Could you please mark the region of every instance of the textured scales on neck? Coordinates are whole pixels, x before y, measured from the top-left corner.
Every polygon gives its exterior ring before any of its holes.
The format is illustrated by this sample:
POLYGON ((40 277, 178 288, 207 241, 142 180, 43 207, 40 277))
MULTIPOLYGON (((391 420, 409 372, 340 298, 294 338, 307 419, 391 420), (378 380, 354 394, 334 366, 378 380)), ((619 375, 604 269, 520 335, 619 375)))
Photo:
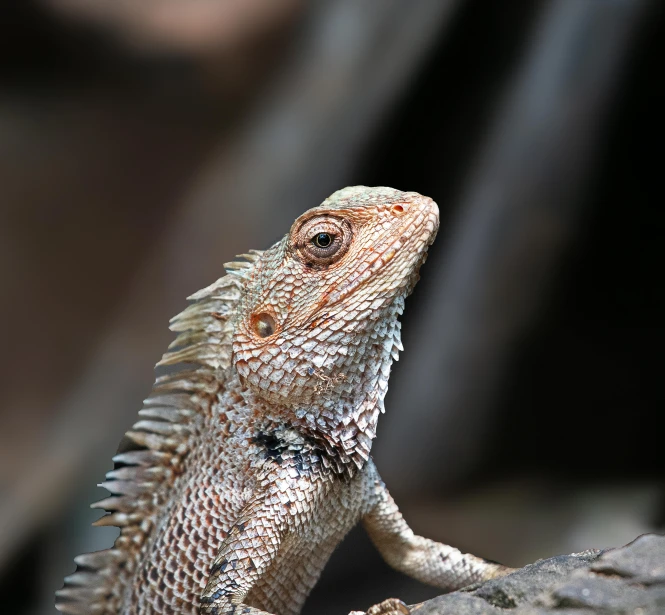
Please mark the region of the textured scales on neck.
MULTIPOLYGON (((307 438, 325 450, 324 462, 334 464, 338 472, 353 475, 368 459, 387 388, 391 364, 401 350, 399 314, 418 277, 418 270, 438 229, 438 210, 431 200, 416 193, 358 186, 342 189, 296 220, 287 236, 264 252, 252 251, 225 265, 228 275, 190 297, 193 303, 171 321, 171 329, 179 334, 158 365, 180 367, 175 373, 158 378, 137 422, 126 435, 133 444, 114 458, 116 466, 103 484, 113 495, 94 505, 110 512, 96 524, 119 526, 122 532, 111 550, 76 557, 77 572, 66 579, 65 587, 58 593, 57 608, 64 613, 123 614, 145 557, 158 541, 176 500, 188 490, 204 445, 209 453, 211 424, 227 435, 234 432, 235 425, 219 425, 225 419, 232 424, 222 404, 240 408, 245 413, 243 429, 255 439, 272 432, 307 438)), ((200 586, 205 587, 205 571, 189 571, 200 586)))

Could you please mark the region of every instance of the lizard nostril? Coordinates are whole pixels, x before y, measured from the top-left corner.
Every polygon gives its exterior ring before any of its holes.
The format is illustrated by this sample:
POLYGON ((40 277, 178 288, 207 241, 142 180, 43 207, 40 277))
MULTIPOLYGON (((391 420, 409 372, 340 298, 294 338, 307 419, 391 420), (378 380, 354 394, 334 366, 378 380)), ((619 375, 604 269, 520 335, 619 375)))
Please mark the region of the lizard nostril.
POLYGON ((391 212, 395 214, 400 215, 404 213, 404 209, 403 205, 393 205, 391 208, 391 212))
POLYGON ((261 313, 252 315, 251 320, 251 328, 259 337, 264 338, 268 337, 276 331, 277 325, 273 317, 268 313, 261 313))

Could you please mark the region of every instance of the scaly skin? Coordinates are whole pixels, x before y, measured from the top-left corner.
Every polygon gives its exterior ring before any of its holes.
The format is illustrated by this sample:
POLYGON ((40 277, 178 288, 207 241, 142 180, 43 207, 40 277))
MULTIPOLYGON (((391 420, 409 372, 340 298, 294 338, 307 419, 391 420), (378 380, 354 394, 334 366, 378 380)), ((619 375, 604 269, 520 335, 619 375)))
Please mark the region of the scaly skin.
MULTIPOLYGON (((438 208, 430 198, 387 188, 352 187, 341 190, 296 220, 289 234, 267 251, 243 255, 245 262, 226 264, 229 274, 192 297, 194 303, 172 321, 171 328, 180 334, 159 364, 191 366, 159 378, 128 438, 133 444, 115 457, 116 466, 105 485, 113 495, 96 505, 111 512, 98 523, 119 526, 122 533, 111 550, 77 557, 78 571, 67 580, 56 601, 60 612, 112 615, 271 613, 297 615, 334 548, 359 520, 388 564, 426 583, 449 590, 506 573, 509 569, 415 535, 404 521, 369 456, 388 383, 389 368, 401 349, 399 317, 438 228, 438 208)), ((409 612, 400 601, 390 600, 369 610, 371 614, 409 612)))

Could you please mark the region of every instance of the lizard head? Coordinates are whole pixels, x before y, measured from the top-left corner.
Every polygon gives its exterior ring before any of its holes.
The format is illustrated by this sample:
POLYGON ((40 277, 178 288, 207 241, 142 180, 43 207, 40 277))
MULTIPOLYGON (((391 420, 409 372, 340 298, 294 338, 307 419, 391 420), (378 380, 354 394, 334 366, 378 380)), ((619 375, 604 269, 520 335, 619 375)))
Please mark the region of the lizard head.
POLYGON ((356 406, 374 395, 373 404, 382 406, 391 361, 400 348, 398 315, 402 312, 404 300, 418 280, 418 271, 437 232, 439 221, 437 205, 430 199, 414 192, 403 192, 389 188, 372 188, 357 186, 342 189, 298 218, 284 238, 262 254, 247 278, 233 337, 233 363, 245 385, 259 396, 271 402, 297 408, 349 405, 356 406))

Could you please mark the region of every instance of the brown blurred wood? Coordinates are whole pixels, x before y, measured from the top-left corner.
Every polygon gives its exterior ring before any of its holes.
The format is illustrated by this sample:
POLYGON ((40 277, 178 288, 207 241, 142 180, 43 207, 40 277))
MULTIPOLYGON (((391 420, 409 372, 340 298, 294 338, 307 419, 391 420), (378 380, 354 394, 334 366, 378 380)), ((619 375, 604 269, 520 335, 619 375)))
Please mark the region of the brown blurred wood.
POLYGON ((388 415, 381 425, 374 453, 385 480, 397 492, 418 491, 434 484, 451 484, 472 467, 485 442, 492 399, 515 345, 546 290, 561 255, 577 227, 583 203, 579 194, 599 143, 599 134, 623 65, 648 4, 648 0, 555 0, 546 6, 518 72, 460 204, 458 218, 447 234, 450 242, 443 263, 428 262, 425 276, 439 276, 409 337, 399 380, 401 388, 394 386, 387 399, 388 415))
POLYGON ((103 30, 112 30, 133 46, 145 49, 196 54, 237 53, 238 48, 246 46, 248 42, 267 35, 292 18, 302 7, 302 0, 227 0, 223 2, 211 2, 207 0, 152 0, 148 2, 117 1, 111 2, 91 2, 87 0, 41 0, 64 16, 74 20, 93 22, 103 30))
MULTIPOLYGON (((360 148, 403 89, 459 0, 432 3, 425 0, 377 0, 361 3, 351 0, 330 0, 313 5, 290 59, 264 103, 232 142, 222 144, 172 220, 170 228, 136 276, 136 280, 78 383, 56 411, 41 453, 28 465, 16 468, 15 482, 0 505, 0 567, 33 529, 63 510, 94 459, 104 459, 107 467, 122 433, 129 427, 152 379, 152 367, 171 337, 165 326, 169 317, 184 307, 184 297, 223 274, 222 264, 236 253, 263 246, 287 230, 296 214, 318 202, 344 183, 360 148), (220 246, 221 228, 234 229, 234 240, 220 246), (245 245, 248 235, 256 237, 255 245, 245 245)), ((71 565, 65 560, 58 574, 71 571, 71 565)))

